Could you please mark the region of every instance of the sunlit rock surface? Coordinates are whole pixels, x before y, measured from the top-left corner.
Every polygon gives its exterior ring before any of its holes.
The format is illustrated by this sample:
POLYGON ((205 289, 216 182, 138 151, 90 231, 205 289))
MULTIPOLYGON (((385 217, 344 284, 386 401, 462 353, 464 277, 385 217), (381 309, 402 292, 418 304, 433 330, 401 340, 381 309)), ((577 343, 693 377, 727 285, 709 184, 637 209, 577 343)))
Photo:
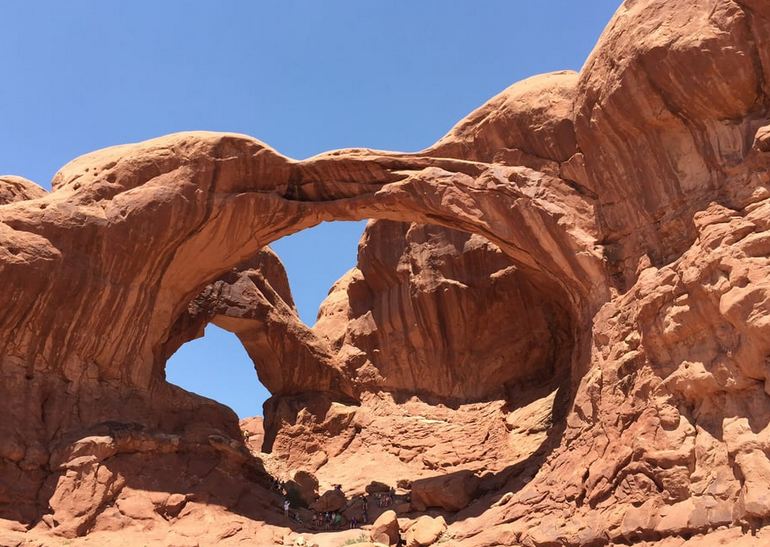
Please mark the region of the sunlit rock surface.
POLYGON ((307 498, 344 486, 344 522, 394 510, 401 537, 410 544, 570 546, 619 544, 762 545, 770 542, 770 142, 770 9, 760 0, 630 0, 620 7, 581 72, 543 75, 515 84, 468 116, 435 145, 415 154, 346 149, 295 162, 247 135, 187 132, 87 154, 60 169, 50 193, 19 177, 0 177, 0 536, 3 544, 195 545, 230 544, 336 546, 354 538, 373 539, 367 530, 325 531, 312 527, 312 514, 298 505, 286 519, 273 480, 301 479, 307 498), (199 335, 209 321, 238 334, 271 396, 263 419, 242 422, 224 406, 167 384, 164 362, 183 343, 199 335), (372 219, 359 246, 358 265, 333 286, 314 326, 299 322, 280 261, 264 247, 276 239, 326 220, 372 219))

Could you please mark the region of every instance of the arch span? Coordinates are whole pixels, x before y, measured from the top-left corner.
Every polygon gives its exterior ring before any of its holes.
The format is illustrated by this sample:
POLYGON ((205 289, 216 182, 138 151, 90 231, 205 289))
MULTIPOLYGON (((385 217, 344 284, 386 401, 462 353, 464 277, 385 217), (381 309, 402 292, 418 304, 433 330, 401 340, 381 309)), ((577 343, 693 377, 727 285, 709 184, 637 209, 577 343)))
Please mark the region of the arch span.
MULTIPOLYGON (((4 355, 23 357, 37 368, 60 364, 66 377, 82 377, 82 363, 89 363, 96 378, 146 389, 161 375, 171 329, 190 301, 206 286, 278 238, 326 220, 374 218, 430 223, 481 234, 496 244, 522 268, 550 284, 576 310, 593 309, 607 297, 608 285, 599 251, 590 202, 560 179, 532 169, 409 154, 382 153, 366 150, 338 151, 302 161, 292 161, 251 137, 230 134, 186 133, 95 152, 67 164, 54 179, 54 192, 38 200, 15 204, 4 210, 4 224, 18 237, 28 237, 41 247, 31 258, 32 266, 46 273, 35 280, 40 286, 4 303, 9 311, 1 321, 3 330, 19 329, 19 336, 5 339, 4 355), (43 295, 66 295, 74 301, 72 319, 62 323, 35 302, 43 295)), ((19 276, 26 276, 29 262, 18 268, 19 276)))
MULTIPOLYGON (((566 310, 560 330, 571 329, 568 360, 572 370, 586 359, 589 334, 575 330, 609 295, 609 283, 597 238, 592 199, 558 176, 527 167, 435 157, 433 152, 406 154, 344 149, 302 161, 290 160, 250 136, 212 133, 185 133, 95 152, 72 161, 56 175, 52 193, 0 207, 1 229, 6 248, 22 250, 5 258, 2 274, 9 284, 26 287, 21 293, 0 293, 0 331, 5 333, 0 350, 8 395, 0 403, 5 414, 35 433, 30 443, 51 449, 64 462, 78 446, 78 440, 90 434, 117 439, 126 436, 116 424, 139 424, 142 431, 175 431, 195 455, 213 450, 239 462, 244 457, 220 437, 241 438, 236 417, 228 409, 169 385, 164 378, 165 361, 184 339, 180 326, 192 300, 253 258, 271 241, 327 220, 381 219, 437 225, 484 236, 507 254, 524 279, 536 284, 538 294, 566 310)), ((335 400, 356 400, 361 388, 323 346, 304 343, 290 348, 294 359, 277 359, 280 368, 260 367, 262 383, 276 396, 267 424, 266 446, 273 442, 280 420, 291 423, 303 402, 292 402, 293 394, 312 390, 318 416, 335 400)), ((165 436, 149 441, 143 432, 135 439, 132 433, 117 451, 180 449, 165 436)), ((303 342, 305 334, 294 325, 272 323, 267 339, 293 337, 303 342)), ((89 525, 88 517, 64 518, 75 534, 89 525)), ((276 347, 258 343, 250 352, 256 363, 276 347)), ((33 521, 39 513, 36 500, 29 499, 24 509, 33 521)), ((238 333, 240 327, 220 313, 219 324, 238 333)), ((42 484, 48 473, 38 466, 37 484, 42 484)))

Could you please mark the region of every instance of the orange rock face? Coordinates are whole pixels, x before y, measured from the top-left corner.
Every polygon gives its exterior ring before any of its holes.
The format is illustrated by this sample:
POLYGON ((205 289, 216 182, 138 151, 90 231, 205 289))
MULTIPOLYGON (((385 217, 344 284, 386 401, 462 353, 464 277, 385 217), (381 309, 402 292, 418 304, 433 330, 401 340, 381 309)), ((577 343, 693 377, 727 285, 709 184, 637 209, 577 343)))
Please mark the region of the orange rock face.
POLYGON ((302 161, 291 160, 249 136, 214 133, 185 133, 89 153, 61 168, 49 193, 19 177, 0 177, 0 526, 2 544, 101 544, 207 545, 237 543, 334 546, 373 534, 314 522, 312 512, 298 505, 284 514, 280 489, 301 477, 307 505, 339 483, 345 495, 332 494, 343 517, 371 522, 386 511, 388 541, 475 546, 654 544, 672 545, 767 544, 770 509, 770 9, 760 0, 629 0, 621 6, 580 73, 552 73, 515 84, 468 116, 434 146, 414 154, 342 149, 302 161), (181 344, 200 335, 209 321, 237 334, 271 394, 263 419, 239 422, 231 410, 165 382, 164 362, 181 344), (312 328, 299 322, 281 261, 264 246, 280 237, 325 221, 370 218, 355 267, 333 286, 312 328))
POLYGON ((399 394, 439 398, 446 403, 475 401, 507 397, 505 392, 569 369, 572 339, 569 310, 552 298, 547 284, 521 270, 499 248, 482 237, 433 226, 376 221, 368 226, 359 247, 359 265, 337 283, 321 307, 318 321, 312 330, 331 345, 338 359, 360 385, 399 394))
POLYGON ((0 205, 42 197, 46 193, 44 189, 29 180, 16 176, 7 176, 0 176, 0 205))

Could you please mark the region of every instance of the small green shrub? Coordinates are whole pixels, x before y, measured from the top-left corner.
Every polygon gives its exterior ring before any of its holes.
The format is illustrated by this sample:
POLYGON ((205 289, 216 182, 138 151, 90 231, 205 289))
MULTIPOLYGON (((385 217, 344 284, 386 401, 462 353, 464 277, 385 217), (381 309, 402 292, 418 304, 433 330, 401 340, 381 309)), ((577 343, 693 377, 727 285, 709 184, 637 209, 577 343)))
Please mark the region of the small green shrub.
POLYGON ((367 535, 363 533, 356 538, 354 538, 350 539, 341 544, 341 547, 347 546, 350 545, 355 545, 361 543, 365 543, 369 542, 369 539, 367 535))

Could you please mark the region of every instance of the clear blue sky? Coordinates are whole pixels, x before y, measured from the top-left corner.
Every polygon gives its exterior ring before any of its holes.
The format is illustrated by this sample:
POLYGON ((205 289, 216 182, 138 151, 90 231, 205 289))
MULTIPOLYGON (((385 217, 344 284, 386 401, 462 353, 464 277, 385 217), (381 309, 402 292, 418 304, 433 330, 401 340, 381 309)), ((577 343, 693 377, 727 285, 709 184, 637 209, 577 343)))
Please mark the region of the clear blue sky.
MULTIPOLYGON (((176 131, 204 129, 241 132, 257 136, 291 157, 302 158, 333 148, 360 146, 409 151, 424 148, 442 136, 456 121, 516 80, 551 70, 579 69, 620 0, 463 1, 441 0, 401 1, 183 1, 7 0, 0 5, 2 29, 0 104, 0 173, 22 175, 47 187, 56 169, 79 154, 110 145, 141 140, 176 131)), ((259 414, 267 393, 256 381, 252 364, 234 336, 210 326, 205 338, 185 345, 170 361, 167 375, 172 382, 230 405, 241 416, 259 414)), ((363 223, 333 223, 298 234, 272 245, 284 261, 303 320, 312 324, 319 304, 334 281, 353 264, 363 223)))

